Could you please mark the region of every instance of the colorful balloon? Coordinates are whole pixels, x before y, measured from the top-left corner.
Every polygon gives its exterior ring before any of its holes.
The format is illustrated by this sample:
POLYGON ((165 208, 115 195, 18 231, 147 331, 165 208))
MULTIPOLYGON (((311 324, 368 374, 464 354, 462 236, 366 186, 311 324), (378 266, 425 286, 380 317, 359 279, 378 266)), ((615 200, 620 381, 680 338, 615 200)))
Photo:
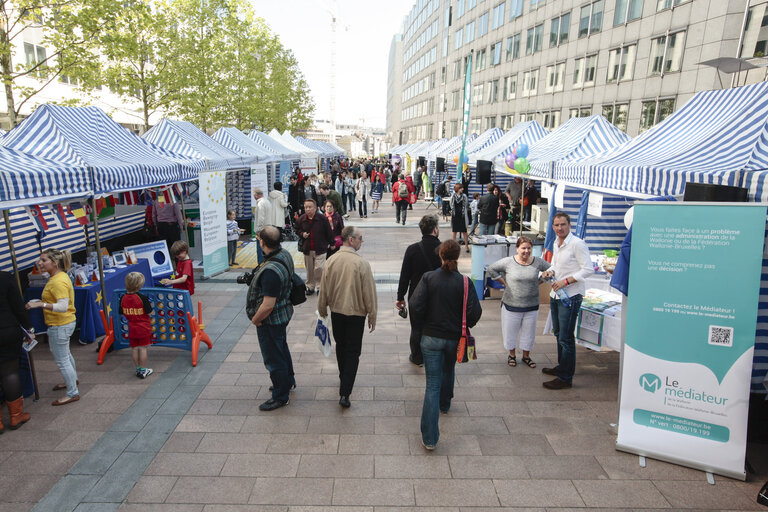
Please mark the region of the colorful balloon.
POLYGON ((526 174, 530 167, 530 166, 528 162, 524 157, 519 157, 514 163, 514 167, 516 171, 522 174, 526 174))
POLYGON ((508 154, 505 158, 505 163, 508 169, 514 167, 514 163, 516 159, 514 155, 512 154, 508 154))
POLYGON ((517 174, 517 171, 513 168, 512 168, 505 163, 505 168, 508 173, 513 174, 517 174))
POLYGON ((527 158, 527 157, 529 153, 529 148, 526 143, 521 143, 516 147, 515 152, 517 154, 518 158, 527 158))
POLYGON ((457 164, 458 164, 458 160, 459 156, 457 155, 456 154, 453 158, 453 162, 457 164))

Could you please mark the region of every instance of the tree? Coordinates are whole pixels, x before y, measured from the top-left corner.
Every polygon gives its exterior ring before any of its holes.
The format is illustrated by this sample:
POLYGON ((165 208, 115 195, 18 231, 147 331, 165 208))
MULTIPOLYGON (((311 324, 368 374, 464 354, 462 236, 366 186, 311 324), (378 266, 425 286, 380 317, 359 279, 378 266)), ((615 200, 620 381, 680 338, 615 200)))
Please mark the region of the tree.
POLYGON ((172 87, 171 72, 175 56, 168 34, 171 23, 164 9, 150 5, 147 0, 135 0, 124 3, 124 7, 117 16, 111 29, 102 35, 99 46, 106 60, 105 69, 103 74, 105 83, 112 91, 126 98, 140 100, 145 132, 150 128, 149 121, 151 115, 160 110, 169 107, 178 91, 172 87))
POLYGON ((0 2, 0 74, 5 90, 8 116, 12 127, 17 125, 20 109, 34 96, 59 77, 66 77, 69 82, 77 81, 84 88, 98 85, 99 60, 94 51, 99 34, 110 26, 121 4, 115 0, 19 0, 13 3, 6 1, 0 2), (24 58, 20 59, 15 50, 24 39, 24 34, 39 29, 43 35, 40 47, 24 42, 24 58))

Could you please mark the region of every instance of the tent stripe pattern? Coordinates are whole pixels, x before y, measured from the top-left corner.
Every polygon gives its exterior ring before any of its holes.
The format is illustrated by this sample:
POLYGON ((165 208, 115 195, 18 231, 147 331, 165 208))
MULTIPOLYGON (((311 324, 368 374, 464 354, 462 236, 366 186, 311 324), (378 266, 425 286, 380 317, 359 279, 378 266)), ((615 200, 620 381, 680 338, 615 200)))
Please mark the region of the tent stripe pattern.
POLYGON ((481 134, 473 141, 467 145, 466 150, 467 154, 468 154, 480 151, 489 146, 502 137, 504 133, 500 128, 492 128, 481 134))
POLYGON ((494 161, 497 157, 501 158, 499 165, 500 170, 504 170, 504 163, 503 159, 507 154, 511 154, 518 145, 525 143, 530 147, 548 134, 549 132, 545 129, 536 121, 528 121, 519 123, 495 142, 491 145, 480 151, 470 155, 470 165, 476 165, 476 160, 483 160, 494 161))
POLYGON ((100 194, 151 187, 195 179, 204 162, 190 160, 152 145, 117 124, 97 107, 64 107, 46 104, 38 107, 33 113, 2 139, 2 145, 38 156, 75 166, 88 166, 92 172, 94 193, 100 194))
MULTIPOLYGON (((71 214, 66 214, 70 229, 61 229, 53 227, 46 231, 38 244, 37 231, 29 217, 23 208, 14 208, 9 211, 9 216, 17 260, 20 269, 30 268, 40 256, 40 249, 55 248, 62 250, 67 249, 73 252, 84 250, 86 243, 83 228, 71 214)), ((99 228, 100 240, 104 241, 139 230, 144 224, 145 214, 143 210, 131 214, 106 218, 99 220, 99 228)), ((8 244, 2 244, 0 248, 0 270, 12 271, 12 263, 8 244)), ((44 207, 43 214, 45 219, 49 226, 55 226, 52 214, 44 207)), ((89 236, 94 239, 93 226, 89 225, 89 236)))
POLYGON ((299 160, 301 156, 298 152, 285 146, 279 141, 274 140, 269 136, 261 132, 256 131, 252 131, 246 136, 258 144, 279 154, 283 159, 292 160, 299 160))
POLYGON ((158 146, 178 154, 195 159, 207 159, 209 169, 221 170, 246 168, 256 158, 252 157, 247 158, 248 162, 240 155, 231 151, 208 136, 191 123, 167 119, 163 119, 143 135, 144 139, 158 146))
POLYGON ((217 142, 231 151, 246 156, 256 156, 261 163, 274 161, 280 159, 279 155, 272 151, 259 145, 236 128, 232 127, 225 127, 216 131, 212 138, 217 142))

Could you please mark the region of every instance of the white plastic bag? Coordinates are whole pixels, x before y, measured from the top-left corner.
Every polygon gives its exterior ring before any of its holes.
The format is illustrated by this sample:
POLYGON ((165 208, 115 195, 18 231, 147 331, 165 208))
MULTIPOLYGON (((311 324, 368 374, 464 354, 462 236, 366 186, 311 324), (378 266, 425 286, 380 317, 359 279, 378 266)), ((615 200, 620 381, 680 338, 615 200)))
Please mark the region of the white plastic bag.
POLYGON ((315 341, 320 351, 326 358, 330 357, 332 351, 331 342, 331 334, 327 324, 327 318, 321 317, 317 312, 317 321, 315 331, 315 341))

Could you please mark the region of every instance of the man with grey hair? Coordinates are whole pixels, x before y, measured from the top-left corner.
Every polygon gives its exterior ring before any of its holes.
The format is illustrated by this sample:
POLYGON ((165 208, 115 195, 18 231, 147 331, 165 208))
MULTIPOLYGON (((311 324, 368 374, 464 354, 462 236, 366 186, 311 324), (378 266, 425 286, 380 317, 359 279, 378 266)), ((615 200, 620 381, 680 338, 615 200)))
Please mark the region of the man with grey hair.
POLYGON ((370 332, 374 332, 377 315, 377 302, 376 287, 370 264, 358 254, 364 239, 358 228, 346 225, 341 234, 343 245, 338 252, 329 259, 323 272, 318 301, 318 313, 325 318, 330 307, 333 333, 336 344, 336 352, 340 381, 340 405, 345 408, 350 407, 349 397, 353 387, 359 363, 366 316, 370 332))
MULTIPOLYGON (((271 202, 265 197, 263 191, 257 187, 253 189, 253 197, 255 201, 253 204, 253 214, 254 232, 258 233, 266 227, 271 225, 271 202)), ((263 251, 260 244, 257 244, 257 252, 258 262, 260 263, 264 260, 263 251)))

